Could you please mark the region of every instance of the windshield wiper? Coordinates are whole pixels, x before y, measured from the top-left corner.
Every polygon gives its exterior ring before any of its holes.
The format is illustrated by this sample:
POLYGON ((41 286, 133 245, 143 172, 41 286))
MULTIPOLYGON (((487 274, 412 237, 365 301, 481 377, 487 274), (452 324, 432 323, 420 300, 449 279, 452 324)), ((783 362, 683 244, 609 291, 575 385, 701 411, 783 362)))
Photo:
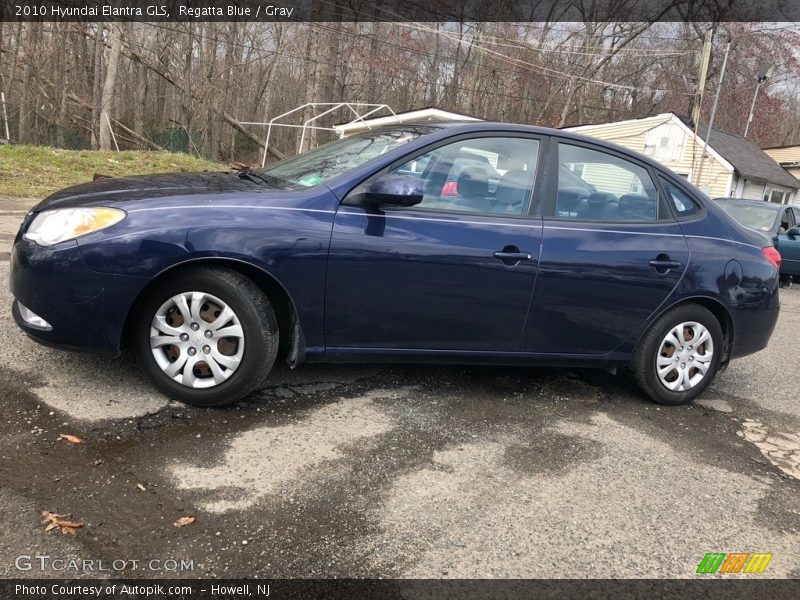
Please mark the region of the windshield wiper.
POLYGON ((290 188, 296 186, 293 182, 275 177, 274 176, 261 174, 249 168, 247 168, 236 171, 236 175, 240 178, 249 180, 255 182, 259 181, 269 185, 281 188, 290 188))
POLYGON ((242 179, 247 179, 256 183, 259 181, 269 184, 269 181, 265 178, 256 173, 250 168, 246 168, 236 171, 237 176, 242 179))

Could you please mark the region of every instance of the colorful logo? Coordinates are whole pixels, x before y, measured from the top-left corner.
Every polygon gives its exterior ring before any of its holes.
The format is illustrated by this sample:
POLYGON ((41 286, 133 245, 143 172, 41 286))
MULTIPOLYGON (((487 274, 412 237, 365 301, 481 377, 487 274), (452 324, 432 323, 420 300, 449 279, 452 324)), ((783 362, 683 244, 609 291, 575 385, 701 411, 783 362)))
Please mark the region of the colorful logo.
POLYGON ((706 574, 723 573, 721 574, 742 573, 763 573, 773 557, 773 553, 752 553, 741 552, 737 553, 706 553, 697 568, 696 573, 706 574))

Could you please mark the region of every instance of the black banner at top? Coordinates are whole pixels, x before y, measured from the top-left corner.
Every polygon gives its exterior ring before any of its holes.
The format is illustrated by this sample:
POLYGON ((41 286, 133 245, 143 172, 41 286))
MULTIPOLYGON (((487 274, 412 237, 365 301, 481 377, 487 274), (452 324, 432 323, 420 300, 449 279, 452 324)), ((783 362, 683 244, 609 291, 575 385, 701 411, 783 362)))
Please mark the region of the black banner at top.
POLYGON ((0 0, 0 21, 149 21, 153 22, 224 21, 260 22, 281 21, 289 22, 328 21, 502 22, 567 22, 684 21, 707 22, 735 21, 800 22, 800 0, 0 0))

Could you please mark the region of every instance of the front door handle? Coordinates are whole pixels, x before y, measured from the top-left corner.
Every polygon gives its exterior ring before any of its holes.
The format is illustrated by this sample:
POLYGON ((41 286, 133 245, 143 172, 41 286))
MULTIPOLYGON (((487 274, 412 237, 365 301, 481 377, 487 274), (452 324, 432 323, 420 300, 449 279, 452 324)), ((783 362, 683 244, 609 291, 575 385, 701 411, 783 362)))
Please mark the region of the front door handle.
POLYGON ((508 260, 509 261, 529 261, 533 260, 533 256, 531 254, 523 252, 512 252, 498 251, 494 252, 493 256, 504 261, 508 260))
POLYGON ((533 261, 533 256, 529 253, 520 251, 518 247, 514 245, 506 245, 501 251, 497 251, 493 253, 494 258, 501 260, 506 266, 516 266, 522 261, 533 261))

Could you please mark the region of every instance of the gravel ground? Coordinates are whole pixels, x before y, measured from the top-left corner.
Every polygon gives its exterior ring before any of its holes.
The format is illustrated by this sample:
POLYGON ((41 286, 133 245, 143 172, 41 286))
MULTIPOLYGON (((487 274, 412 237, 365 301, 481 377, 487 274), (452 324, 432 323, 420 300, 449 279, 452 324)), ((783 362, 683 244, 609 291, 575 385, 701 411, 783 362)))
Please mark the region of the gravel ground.
MULTIPOLYGON (((0 426, 0 577, 61 577, 66 574, 51 567, 19 571, 14 564, 19 554, 120 562, 115 576, 422 577, 691 577, 705 552, 765 551, 775 554, 766 574, 773 577, 800 577, 800 405, 794 379, 799 366, 796 333, 800 324, 800 286, 782 292, 783 311, 769 349, 733 363, 701 400, 689 407, 667 408, 648 403, 625 377, 592 370, 410 366, 305 366, 294 372, 278 367, 267 386, 234 407, 216 410, 193 409, 164 399, 141 378, 128 355, 114 362, 47 349, 28 340, 13 324, 8 310, 0 310, 0 404, 4 418, 0 426), (74 537, 43 531, 41 511, 69 514, 84 525, 74 537), (169 559, 186 561, 186 570, 176 572, 163 565, 169 559), (172 524, 182 516, 195 516, 195 523, 178 528, 172 524), (86 443, 70 444, 59 434, 80 435, 86 443)), ((9 307, 8 262, 0 262, 0 306, 9 307)))

